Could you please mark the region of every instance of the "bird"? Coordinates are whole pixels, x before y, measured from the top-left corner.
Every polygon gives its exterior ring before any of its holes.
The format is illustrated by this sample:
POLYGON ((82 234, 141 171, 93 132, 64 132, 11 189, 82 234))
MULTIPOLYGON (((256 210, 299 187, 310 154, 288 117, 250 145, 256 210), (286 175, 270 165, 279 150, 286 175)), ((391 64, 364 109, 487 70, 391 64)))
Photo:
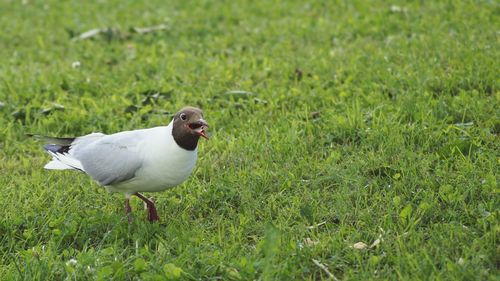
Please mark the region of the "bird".
POLYGON ((136 196, 144 202, 148 212, 147 219, 152 223, 160 220, 153 200, 144 196, 141 192, 159 192, 177 186, 186 180, 193 171, 197 158, 198 144, 200 137, 208 139, 207 130, 209 126, 203 116, 203 111, 196 107, 186 106, 176 113, 168 125, 150 128, 119 132, 113 134, 93 133, 77 137, 50 137, 38 135, 29 135, 45 142, 44 150, 53 157, 43 168, 50 170, 75 170, 85 173, 110 192, 122 192, 125 196, 125 212, 129 223, 133 222, 130 201, 131 196, 136 196))

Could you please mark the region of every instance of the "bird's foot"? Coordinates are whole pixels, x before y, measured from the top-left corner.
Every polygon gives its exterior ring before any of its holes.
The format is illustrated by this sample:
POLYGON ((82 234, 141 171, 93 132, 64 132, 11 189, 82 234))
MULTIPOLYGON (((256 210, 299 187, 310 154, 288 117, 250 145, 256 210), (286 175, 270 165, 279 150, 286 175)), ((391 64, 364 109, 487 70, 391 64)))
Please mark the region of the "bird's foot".
POLYGON ((153 198, 147 198, 141 194, 140 193, 136 193, 134 194, 142 200, 143 200, 146 206, 148 213, 147 217, 148 221, 152 222, 156 222, 159 221, 159 217, 157 213, 153 198))
POLYGON ((156 208, 154 204, 148 206, 148 219, 150 222, 154 222, 159 221, 159 216, 158 216, 156 208))
POLYGON ((130 200, 131 199, 127 198, 125 200, 125 212, 127 216, 128 222, 130 224, 134 223, 133 222, 132 214, 131 211, 130 200))

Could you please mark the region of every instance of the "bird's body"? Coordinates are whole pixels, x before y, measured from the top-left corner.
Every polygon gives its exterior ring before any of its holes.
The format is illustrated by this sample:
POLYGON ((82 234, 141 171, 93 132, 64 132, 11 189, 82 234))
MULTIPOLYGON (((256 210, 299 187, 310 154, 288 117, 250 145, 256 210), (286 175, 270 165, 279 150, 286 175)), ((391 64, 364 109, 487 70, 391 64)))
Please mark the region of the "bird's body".
POLYGON ((48 169, 78 169, 88 174, 95 180, 110 191, 121 192, 129 196, 137 192, 158 192, 175 186, 183 182, 192 173, 197 157, 197 150, 187 150, 180 147, 172 137, 172 129, 173 121, 167 126, 121 132, 109 135, 95 133, 75 138, 67 152, 61 153, 47 149, 54 159, 44 167, 48 169))
POLYGON ((201 111, 197 108, 187 107, 177 113, 173 120, 166 126, 122 132, 108 135, 100 133, 94 133, 75 138, 60 138, 42 137, 48 144, 44 146, 45 150, 52 155, 52 161, 45 165, 46 169, 59 170, 70 169, 79 170, 89 175, 97 182, 110 191, 124 193, 126 197, 126 211, 130 214, 130 207, 128 201, 131 195, 136 195, 145 201, 149 209, 154 209, 154 214, 150 214, 150 220, 158 220, 153 203, 138 192, 158 192, 178 185, 188 178, 195 166, 197 158, 197 144, 200 136, 205 137, 206 122, 203 120, 201 111))
POLYGON ((158 127, 147 130, 151 137, 144 140, 139 147, 145 157, 141 168, 137 170, 135 177, 127 181, 106 187, 111 191, 119 191, 126 190, 126 194, 132 194, 136 192, 158 192, 178 185, 185 181, 194 169, 197 158, 197 149, 190 151, 182 148, 176 144, 171 135, 172 125, 165 127, 158 127), (150 141, 157 138, 166 140, 162 143, 150 141))

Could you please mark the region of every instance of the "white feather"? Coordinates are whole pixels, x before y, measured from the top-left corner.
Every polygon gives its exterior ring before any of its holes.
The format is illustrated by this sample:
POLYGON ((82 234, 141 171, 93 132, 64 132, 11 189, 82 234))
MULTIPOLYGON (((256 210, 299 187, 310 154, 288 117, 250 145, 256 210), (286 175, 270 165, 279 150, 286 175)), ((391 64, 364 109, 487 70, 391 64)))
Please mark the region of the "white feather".
POLYGON ((75 169, 57 160, 52 160, 44 166, 45 169, 54 170, 60 170, 71 169, 75 169))
MULTIPOLYGON (((59 163, 61 164, 56 166, 59 167, 65 166, 68 167, 63 169, 77 169, 84 171, 84 169, 80 161, 74 158, 67 154, 55 153, 49 151, 53 158, 52 161, 47 164, 44 168, 48 169, 52 169, 51 168, 47 168, 47 166, 52 167, 54 167, 54 165, 49 165, 53 162, 59 163)), ((63 168, 54 168, 57 169, 61 169, 63 168)))

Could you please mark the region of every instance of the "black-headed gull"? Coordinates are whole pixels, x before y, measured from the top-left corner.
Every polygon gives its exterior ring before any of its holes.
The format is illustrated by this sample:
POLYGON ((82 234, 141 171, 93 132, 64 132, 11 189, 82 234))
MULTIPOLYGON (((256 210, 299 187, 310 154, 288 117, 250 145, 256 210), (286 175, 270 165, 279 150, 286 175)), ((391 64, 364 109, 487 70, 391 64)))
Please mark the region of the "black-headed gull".
POLYGON ((145 202, 148 210, 148 221, 159 221, 154 202, 138 192, 159 192, 180 184, 192 173, 197 157, 197 147, 200 136, 208 139, 206 132, 208 125, 204 119, 202 111, 194 107, 185 107, 178 112, 167 126, 121 132, 109 135, 101 133, 94 133, 74 138, 60 138, 36 136, 47 143, 43 148, 52 156, 52 160, 43 168, 59 170, 70 169, 82 171, 89 175, 97 182, 108 190, 114 192, 121 192, 125 194, 125 210, 130 223, 131 221, 130 196, 135 195, 145 202))

